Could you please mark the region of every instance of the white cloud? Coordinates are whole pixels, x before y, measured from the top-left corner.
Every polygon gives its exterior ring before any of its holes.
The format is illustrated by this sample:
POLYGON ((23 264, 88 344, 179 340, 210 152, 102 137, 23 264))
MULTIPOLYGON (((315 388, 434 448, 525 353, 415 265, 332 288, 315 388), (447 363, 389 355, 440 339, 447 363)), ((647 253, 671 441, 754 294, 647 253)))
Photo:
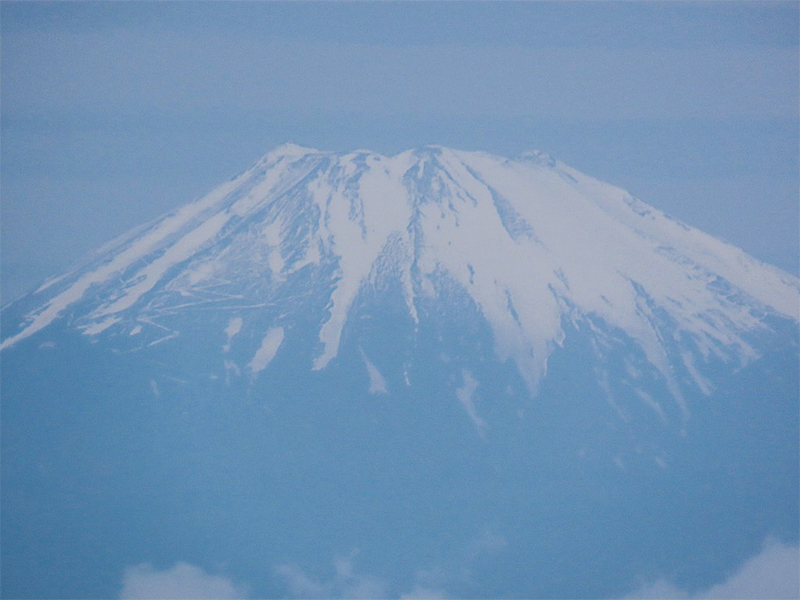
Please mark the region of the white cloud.
POLYGON ((446 590, 456 588, 469 589, 475 585, 475 569, 479 564, 496 559, 508 546, 508 542, 504 536, 493 533, 487 526, 455 551, 454 555, 444 562, 416 572, 413 586, 411 590, 400 595, 400 600, 425 599, 442 599, 452 597, 446 590))
POLYGON ((318 580, 305 573, 299 566, 292 564, 276 566, 275 572, 285 580, 290 596, 297 598, 384 598, 387 594, 388 582, 382 578, 356 573, 353 566, 353 561, 356 551, 354 551, 346 558, 337 557, 334 561, 335 575, 327 581, 318 580))
POLYGON ((787 545, 770 538, 765 542, 764 547, 760 553, 743 564, 740 569, 726 580, 701 593, 692 595, 663 579, 645 586, 625 597, 632 599, 680 599, 693 600, 734 599, 744 600, 767 599, 771 600, 800 598, 800 550, 797 546, 787 545))
POLYGON ((319 598, 323 598, 327 596, 332 586, 330 582, 326 584, 317 581, 309 576, 298 566, 294 564, 288 564, 275 567, 275 573, 283 578, 288 588, 289 593, 292 597, 319 598))
POLYGON ((688 598, 686 593, 665 580, 661 579, 652 584, 646 585, 626 596, 622 600, 659 600, 657 599, 683 600, 688 598))
MULTIPOLYGON (((289 596, 295 598, 341 598, 356 599, 373 598, 388 598, 389 581, 372 575, 356 573, 353 564, 354 551, 346 558, 336 558, 333 562, 335 573, 329 580, 315 579, 294 563, 275 567, 275 573, 283 579, 288 589, 289 596)), ((417 577, 418 580, 410 591, 399 595, 399 600, 422 600, 445 599, 449 596, 439 587, 420 583, 420 579, 426 579, 427 572, 422 572, 423 577, 417 577)))
POLYGON ((769 540, 761 554, 747 561, 740 571, 723 583, 710 588, 702 597, 710 599, 733 598, 759 598, 784 599, 800 597, 800 548, 783 544, 774 540, 769 540))
POLYGON ((400 596, 400 600, 429 600, 444 599, 448 597, 443 590, 424 587, 416 585, 411 591, 400 596))
POLYGON ((247 594, 243 587, 234 585, 232 581, 222 576, 207 574, 198 567, 179 561, 174 567, 161 571, 155 570, 151 564, 142 564, 125 568, 123 579, 123 588, 120 596, 122 600, 145 599, 153 600, 162 599, 190 599, 195 600, 208 599, 229 600, 245 598, 247 594))

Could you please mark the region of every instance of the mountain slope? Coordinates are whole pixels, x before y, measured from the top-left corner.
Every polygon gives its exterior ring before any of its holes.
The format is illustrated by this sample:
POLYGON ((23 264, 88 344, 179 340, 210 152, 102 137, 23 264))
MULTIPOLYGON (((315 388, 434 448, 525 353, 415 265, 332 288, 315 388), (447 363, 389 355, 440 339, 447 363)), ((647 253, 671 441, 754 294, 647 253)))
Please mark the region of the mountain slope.
POLYGON ((79 265, 2 310, 2 575, 3 595, 11 597, 113 597, 127 566, 189 562, 247 583, 254 597, 331 595, 330 564, 350 578, 356 560, 372 595, 399 596, 415 589, 456 597, 621 597, 648 577, 668 576, 689 591, 707 589, 772 536, 794 542, 800 526, 798 444, 798 279, 743 253, 539 152, 512 159, 431 146, 388 157, 365 151, 340 154, 285 145, 207 195, 114 241, 79 265))
POLYGON ((744 335, 764 329, 764 313, 797 319, 798 280, 710 237, 670 219, 618 189, 595 180, 542 155, 530 154, 515 160, 432 147, 388 158, 365 152, 338 156, 287 145, 270 153, 245 172, 203 198, 118 241, 87 266, 41 287, 35 295, 41 306, 30 313, 22 327, 6 336, 1 347, 10 347, 67 314, 87 335, 160 329, 159 317, 173 311, 218 309, 247 313, 271 301, 277 291, 306 278, 332 277, 328 314, 318 333, 321 347, 314 358, 314 369, 324 368, 336 355, 343 326, 358 290, 391 266, 401 284, 408 312, 417 321, 416 299, 435 294, 435 278, 446 274, 469 294, 491 326, 498 356, 513 359, 532 391, 536 390, 553 347, 563 340, 562 319, 595 318, 628 334, 668 381, 674 368, 664 350, 656 313, 671 321, 686 348, 680 360, 701 388, 706 385, 696 366, 713 357, 745 363, 758 355, 744 335))

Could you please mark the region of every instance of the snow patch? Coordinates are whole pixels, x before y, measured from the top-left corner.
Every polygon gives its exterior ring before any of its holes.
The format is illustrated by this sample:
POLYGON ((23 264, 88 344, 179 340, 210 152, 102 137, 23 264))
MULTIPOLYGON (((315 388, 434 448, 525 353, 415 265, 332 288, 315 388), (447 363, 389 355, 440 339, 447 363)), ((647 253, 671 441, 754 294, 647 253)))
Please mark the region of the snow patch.
POLYGON ((230 360, 224 360, 223 364, 225 375, 225 379, 226 385, 230 385, 232 375, 236 377, 241 377, 241 371, 238 365, 234 362, 230 360))
POLYGON ((271 246, 278 246, 281 242, 281 223, 278 221, 274 221, 265 227, 262 231, 266 243, 271 246))
POLYGON ((285 261, 281 253, 280 248, 276 247, 271 250, 268 260, 268 264, 271 271, 278 281, 282 279, 282 272, 285 265, 285 261))
POLYGON ((96 335, 104 331, 121 320, 119 318, 109 317, 101 322, 97 323, 82 328, 84 335, 96 335))
POLYGON ((470 371, 464 369, 461 374, 462 376, 462 386, 456 390, 456 396, 467 414, 475 426, 481 438, 485 439, 485 431, 488 426, 484 420, 478 416, 474 401, 474 395, 479 384, 473 377, 470 371))
POLYGON ((386 381, 377 368, 367 357, 363 349, 359 349, 368 373, 370 383, 368 392, 371 394, 388 394, 388 389, 386 381))
POLYGON ((269 330, 263 339, 261 345, 248 365, 248 367, 254 375, 265 369, 273 359, 277 353, 284 339, 284 331, 283 327, 276 327, 269 330))
POLYGON ((231 340, 242 330, 243 321, 241 317, 234 317, 229 320, 228 325, 224 331, 227 337, 226 343, 223 347, 223 351, 227 353, 231 348, 231 340))

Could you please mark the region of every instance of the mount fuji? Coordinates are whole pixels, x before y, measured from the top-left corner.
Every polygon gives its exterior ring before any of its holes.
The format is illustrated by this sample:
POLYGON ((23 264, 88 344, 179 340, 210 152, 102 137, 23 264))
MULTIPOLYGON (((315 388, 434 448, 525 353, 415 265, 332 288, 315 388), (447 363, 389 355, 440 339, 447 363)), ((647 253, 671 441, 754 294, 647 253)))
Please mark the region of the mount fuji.
POLYGON ((667 576, 691 592, 707 590, 772 537, 796 544, 800 527, 798 420, 800 280, 676 220, 626 193, 536 151, 514 158, 430 146, 387 157, 372 152, 326 153, 287 143, 209 194, 119 238, 2 311, 2 592, 5 597, 118 597, 125 576, 187 563, 243 584, 236 593, 256 597, 621 597, 644 582, 667 576))

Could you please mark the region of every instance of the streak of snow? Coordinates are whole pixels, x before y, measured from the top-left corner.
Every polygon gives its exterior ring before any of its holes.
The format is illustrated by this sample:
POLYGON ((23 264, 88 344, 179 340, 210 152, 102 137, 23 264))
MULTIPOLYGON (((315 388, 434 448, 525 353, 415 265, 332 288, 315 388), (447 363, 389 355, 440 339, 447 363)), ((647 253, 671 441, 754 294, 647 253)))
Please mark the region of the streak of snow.
POLYGON ((707 396, 711 395, 713 391, 713 384, 699 372, 694 362, 693 356, 690 352, 686 351, 681 353, 681 357, 684 365, 703 394, 707 396))
POLYGON ((252 373, 254 375, 266 368, 276 355, 284 339, 284 329, 280 326, 269 330, 263 339, 261 345, 253 357, 248 366, 252 373))
POLYGON ((283 174, 283 170, 273 169, 267 172, 264 178, 259 181, 244 197, 238 200, 231 206, 230 210, 232 214, 240 217, 244 216, 262 203, 265 199, 269 198, 271 194, 280 181, 283 174))
MULTIPOLYGON (((246 172, 237 178, 220 186, 203 198, 180 209, 163 219, 149 231, 134 241, 110 261, 97 269, 85 273, 71 286, 53 298, 43 307, 29 317, 30 323, 17 334, 3 341, 0 345, 0 350, 10 347, 47 326, 61 314, 67 307, 81 299, 90 287, 105 281, 144 256, 170 236, 176 233, 201 214, 220 202, 244 182, 250 175, 246 172)), ((95 315, 102 316, 112 313, 107 311, 95 315)))
POLYGON ((139 272, 136 278, 138 282, 126 290, 126 294, 111 304, 96 311, 95 316, 103 316, 117 313, 130 307, 144 294, 155 286, 163 275, 174 265, 189 258, 204 244, 220 231, 230 217, 229 213, 223 212, 214 215, 183 237, 158 258, 152 262, 139 272))
POLYGON ((639 398, 656 413, 662 422, 665 423, 667 422, 667 418, 665 413, 663 409, 659 403, 649 394, 639 389, 634 389, 634 391, 639 398))
POLYGON ((112 317, 109 317, 101 322, 90 325, 83 328, 84 335, 94 335, 98 334, 107 329, 116 323, 120 321, 120 319, 112 317))
POLYGON ((368 275, 381 250, 392 233, 397 232, 403 235, 411 213, 405 190, 398 178, 392 178, 390 170, 378 167, 365 169, 358 181, 358 191, 365 204, 362 224, 351 212, 349 202, 335 202, 331 200, 345 197, 343 193, 327 181, 318 181, 310 190, 316 203, 322 209, 321 229, 339 263, 338 281, 331 297, 330 316, 320 330, 320 339, 323 344, 323 352, 314 360, 314 369, 323 369, 337 353, 341 333, 351 304, 362 282, 368 275))

